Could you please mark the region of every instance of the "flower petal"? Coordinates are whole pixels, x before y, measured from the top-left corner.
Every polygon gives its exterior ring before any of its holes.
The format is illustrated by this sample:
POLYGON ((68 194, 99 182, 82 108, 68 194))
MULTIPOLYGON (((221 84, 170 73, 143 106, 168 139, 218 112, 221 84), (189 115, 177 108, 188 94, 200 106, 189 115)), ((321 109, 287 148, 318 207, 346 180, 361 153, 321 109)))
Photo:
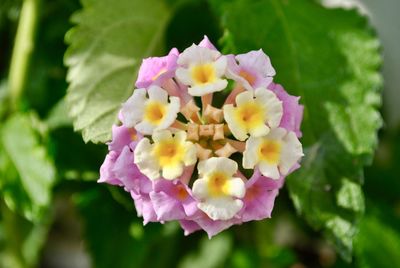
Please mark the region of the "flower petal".
POLYGON ((281 160, 279 164, 279 168, 282 175, 287 175, 292 167, 298 162, 303 155, 302 146, 300 142, 297 138, 295 133, 294 132, 290 132, 285 136, 284 141, 285 143, 282 149, 281 156, 281 160))
POLYGON ((263 175, 272 179, 277 180, 280 178, 280 174, 278 168, 279 167, 275 164, 270 164, 264 161, 263 161, 259 163, 259 168, 261 172, 263 175))
POLYGON ((235 138, 241 141, 243 141, 248 138, 247 131, 247 130, 242 127, 236 120, 235 115, 235 108, 230 103, 229 105, 225 105, 223 108, 224 117, 229 129, 235 138))
POLYGON ((150 88, 148 90, 149 99, 158 101, 164 104, 166 104, 168 101, 168 92, 158 86, 154 85, 152 86, 150 86, 150 88))
POLYGON ((176 165, 172 165, 164 166, 162 169, 162 175, 165 179, 172 180, 178 178, 183 172, 183 167, 180 163, 176 165))
POLYGON ((146 98, 146 90, 143 88, 139 88, 141 89, 136 89, 133 93, 133 95, 123 104, 121 109, 122 119, 123 124, 127 127, 132 128, 143 118, 144 111, 144 107, 147 99, 146 98))
POLYGON ((192 190, 194 197, 201 200, 208 197, 209 195, 208 187, 207 185, 207 181, 204 179, 197 179, 194 183, 192 187, 192 190))
POLYGON ((235 200, 229 197, 223 198, 210 198, 203 202, 198 204, 198 208, 204 212, 213 220, 228 220, 233 218, 240 210, 243 206, 243 202, 240 200, 235 200))
POLYGON ((159 170, 160 168, 157 162, 151 154, 153 146, 151 145, 149 140, 147 138, 143 138, 137 145, 134 152, 134 162, 138 167, 140 171, 152 180, 160 178, 160 174, 159 170))
POLYGON ((233 178, 228 181, 228 193, 231 197, 232 196, 239 198, 243 198, 245 194, 245 185, 242 179, 240 178, 233 178))

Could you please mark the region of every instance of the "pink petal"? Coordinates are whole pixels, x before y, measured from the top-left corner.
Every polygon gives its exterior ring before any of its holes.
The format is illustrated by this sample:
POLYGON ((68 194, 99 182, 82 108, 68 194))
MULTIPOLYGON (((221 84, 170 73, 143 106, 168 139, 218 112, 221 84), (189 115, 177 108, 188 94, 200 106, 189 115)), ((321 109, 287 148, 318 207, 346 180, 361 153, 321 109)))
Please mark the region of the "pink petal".
POLYGON ((153 203, 154 210, 157 215, 157 220, 162 221, 166 221, 184 219, 186 216, 181 204, 175 199, 165 193, 161 192, 151 192, 150 194, 150 198, 153 203))
POLYGON ((180 220, 179 222, 181 226, 184 231, 184 235, 186 236, 194 232, 202 229, 197 223, 191 220, 180 220))
POLYGON ((198 46, 208 48, 213 50, 217 50, 215 46, 214 46, 206 35, 204 35, 204 37, 202 41, 198 44, 198 46))
POLYGON ((171 78, 175 75, 175 71, 177 67, 177 60, 179 53, 177 49, 173 47, 167 56, 161 57, 153 57, 147 58, 143 60, 139 71, 138 78, 135 84, 137 88, 147 88, 152 84, 161 85, 165 81, 170 78, 171 78))
POLYGON ((100 177, 98 181, 100 183, 107 183, 113 185, 117 185, 121 186, 123 185, 121 181, 117 178, 113 171, 115 163, 119 155, 118 153, 114 151, 110 151, 106 156, 104 161, 100 168, 100 177))
POLYGON ((289 95, 280 84, 271 83, 268 89, 272 90, 283 103, 283 115, 281 121, 280 126, 290 131, 295 132, 297 137, 301 137, 302 135, 300 128, 303 116, 304 106, 299 104, 300 97, 289 95))

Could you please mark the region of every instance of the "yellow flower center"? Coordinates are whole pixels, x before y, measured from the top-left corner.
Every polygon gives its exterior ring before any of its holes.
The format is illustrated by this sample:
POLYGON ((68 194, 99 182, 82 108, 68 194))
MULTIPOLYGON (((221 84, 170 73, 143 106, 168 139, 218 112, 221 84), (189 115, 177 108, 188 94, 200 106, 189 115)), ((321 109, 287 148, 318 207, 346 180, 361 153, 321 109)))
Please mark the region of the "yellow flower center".
POLYGON ((237 107, 236 112, 236 118, 239 123, 243 128, 250 129, 259 125, 260 124, 264 124, 264 109, 260 105, 255 102, 249 102, 237 107))
POLYGON ((161 103, 157 101, 150 101, 146 106, 145 108, 144 117, 147 121, 155 125, 157 125, 161 122, 164 117, 166 113, 166 106, 161 103))
POLYGON ((208 188, 211 195, 212 196, 216 197, 226 195, 228 194, 229 190, 228 176, 225 174, 221 172, 215 172, 209 176, 208 181, 208 188))
POLYGON ((243 77, 250 85, 254 85, 254 83, 256 79, 256 77, 248 72, 244 70, 240 70, 239 72, 239 76, 243 77))
POLYGON ((281 149, 281 143, 277 141, 271 140, 264 140, 259 149, 259 158, 271 164, 276 164, 278 163, 280 159, 281 149))
POLYGON ((200 84, 202 85, 204 84, 211 83, 216 79, 215 70, 213 65, 208 63, 209 64, 205 64, 197 65, 192 68, 191 73, 193 79, 196 84, 200 84))
POLYGON ((181 161, 183 161, 184 155, 184 148, 180 142, 173 139, 169 139, 169 140, 162 141, 156 144, 153 150, 155 156, 158 161, 160 166, 162 167, 169 166, 174 166, 180 164, 181 161))

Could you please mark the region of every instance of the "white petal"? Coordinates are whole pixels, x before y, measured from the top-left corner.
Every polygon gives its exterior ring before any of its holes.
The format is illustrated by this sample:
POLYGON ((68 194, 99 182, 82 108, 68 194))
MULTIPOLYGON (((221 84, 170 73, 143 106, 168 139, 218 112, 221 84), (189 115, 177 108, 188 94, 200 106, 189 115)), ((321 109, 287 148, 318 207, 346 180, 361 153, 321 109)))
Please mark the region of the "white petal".
POLYGON ((243 153, 243 162, 242 164, 244 168, 249 169, 253 169, 255 165, 259 162, 258 153, 259 148, 262 141, 262 139, 260 138, 250 137, 246 142, 246 148, 244 152, 243 153))
POLYGON ((268 134, 266 138, 273 140, 282 140, 285 136, 287 132, 286 129, 282 128, 273 128, 275 129, 271 129, 271 130, 268 134))
POLYGON ((146 96, 146 90, 142 88, 143 89, 136 89, 133 94, 122 106, 121 111, 124 125, 131 128, 135 126, 140 120, 142 120, 144 112, 144 107, 147 99, 146 96))
POLYGON ((190 142, 185 142, 185 146, 186 150, 184 161, 185 166, 188 166, 193 165, 196 163, 197 159, 197 153, 196 146, 190 142))
POLYGON ((212 198, 198 204, 198 208, 204 212, 213 220, 228 220, 234 217, 240 210, 243 206, 243 202, 240 200, 235 200, 231 198, 212 198))
POLYGON ((263 161, 259 163, 259 167, 260 171, 263 175, 272 179, 277 180, 280 178, 280 174, 277 165, 273 165, 269 164, 265 161, 263 161))
POLYGON ((268 126, 263 123, 264 124, 259 124, 258 126, 250 128, 249 131, 250 135, 254 137, 261 137, 267 135, 269 133, 270 129, 268 126))
POLYGON ((199 174, 209 174, 215 172, 215 171, 222 172, 228 176, 229 177, 236 173, 238 168, 238 166, 236 162, 228 158, 222 157, 213 157, 211 158, 200 162, 198 166, 199 174))
POLYGON ((215 75, 218 77, 220 77, 225 74, 227 66, 227 58, 225 56, 221 56, 218 60, 214 62, 215 71, 215 75))
POLYGON ((155 128, 156 127, 152 124, 146 121, 143 121, 141 122, 135 126, 136 130, 143 134, 150 135, 152 134, 155 128))
POLYGON ((149 99, 158 101, 164 104, 166 104, 168 101, 168 92, 158 86, 153 85, 148 89, 149 99))
POLYGON ((283 113, 283 108, 282 103, 275 94, 271 91, 264 88, 257 88, 255 92, 256 101, 264 107, 266 108, 266 114, 268 119, 268 123, 270 127, 275 127, 279 126, 283 113))
POLYGON ((193 183, 192 190, 194 197, 200 200, 207 198, 209 196, 208 185, 207 186, 208 182, 204 179, 198 179, 193 183))
POLYGON ((275 103, 270 106, 267 108, 268 118, 268 123, 271 128, 279 127, 283 114, 282 102, 278 102, 280 103, 275 103))
POLYGON ((236 102, 237 106, 239 106, 245 104, 249 102, 253 102, 254 101, 253 92, 251 91, 244 91, 236 96, 236 102))
POLYGON ((177 78, 181 83, 185 85, 189 85, 193 84, 193 82, 190 71, 188 69, 182 68, 178 68, 175 73, 177 78))
POLYGON ((187 135, 185 131, 179 130, 178 131, 174 133, 174 139, 180 142, 185 142, 187 137, 187 135))
POLYGON ((158 130, 153 133, 152 138, 155 143, 160 142, 166 140, 172 139, 172 135, 171 131, 167 130, 158 130))
POLYGON ((189 65, 205 63, 214 61, 216 59, 221 55, 218 51, 203 47, 200 47, 194 44, 193 45, 186 49, 179 55, 177 63, 180 65, 189 66, 189 65))
POLYGON ((162 171, 162 175, 165 179, 172 180, 178 178, 183 172, 183 168, 181 164, 179 164, 175 165, 167 166, 163 167, 162 171))
POLYGON ((235 138, 241 141, 243 141, 248 137, 246 129, 241 127, 236 121, 235 114, 235 108, 230 104, 228 105, 223 106, 224 118, 227 123, 229 128, 231 132, 235 138))
POLYGON ((284 139, 284 145, 282 149, 281 155, 281 159, 279 165, 280 172, 284 175, 286 175, 296 162, 298 162, 303 155, 302 145, 296 136, 294 132, 289 132, 284 139))
POLYGON ((152 146, 147 138, 143 138, 137 145, 134 152, 134 162, 138 167, 141 172, 148 177, 153 180, 159 178, 160 176, 158 163, 155 160, 152 154, 151 155, 152 150, 152 146))
POLYGON ((156 129, 165 129, 172 125, 176 119, 180 108, 180 101, 178 97, 170 97, 170 102, 167 106, 167 110, 165 115, 162 121, 157 127, 156 129))
POLYGON ((229 192, 227 193, 231 196, 237 197, 238 198, 242 198, 245 196, 246 188, 245 190, 245 185, 242 179, 240 178, 235 178, 237 177, 230 179, 228 182, 228 186, 229 192))
POLYGON ((201 96, 206 95, 210 93, 221 91, 226 88, 228 84, 227 80, 223 79, 218 79, 212 83, 209 83, 201 85, 196 85, 188 88, 188 91, 190 95, 195 96, 201 96))

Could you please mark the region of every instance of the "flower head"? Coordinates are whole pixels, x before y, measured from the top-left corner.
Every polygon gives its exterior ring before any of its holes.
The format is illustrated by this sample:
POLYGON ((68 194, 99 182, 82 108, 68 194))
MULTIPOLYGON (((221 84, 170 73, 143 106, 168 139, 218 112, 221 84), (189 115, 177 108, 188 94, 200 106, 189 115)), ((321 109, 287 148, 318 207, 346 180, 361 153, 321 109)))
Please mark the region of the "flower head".
POLYGON ((238 166, 236 162, 230 159, 222 157, 214 157, 199 163, 198 168, 200 178, 194 182, 193 189, 194 198, 195 197, 200 200, 198 207, 208 215, 213 220, 227 220, 232 218, 243 206, 243 202, 237 198, 243 198, 245 192, 245 188, 242 179, 237 177, 233 177, 236 172, 237 172, 238 166))
POLYGON ((202 96, 211 93, 220 91, 226 88, 228 81, 222 77, 225 73, 227 62, 226 58, 217 51, 216 50, 205 47, 198 46, 193 44, 192 46, 188 48, 179 56, 178 61, 179 66, 176 72, 177 79, 188 87, 188 92, 193 96, 202 96))
POLYGON ((133 94, 122 107, 123 122, 126 127, 135 127, 136 130, 144 134, 151 134, 155 130, 160 130, 165 129, 172 125, 176 118, 180 108, 180 102, 178 97, 168 97, 168 92, 157 86, 151 86, 147 91, 143 88, 135 90, 133 94))
POLYGON ((263 175, 276 180, 288 174, 290 170, 299 160, 303 155, 301 144, 293 132, 288 132, 282 128, 277 128, 271 130, 267 135, 260 137, 250 137, 246 143, 246 149, 243 154, 243 168, 253 169, 257 165, 263 175))
POLYGON ((156 85, 160 85, 166 80, 173 77, 175 71, 177 67, 177 60, 179 53, 177 49, 173 47, 167 56, 163 57, 151 57, 143 60, 142 64, 139 70, 138 78, 135 84, 137 88, 144 88, 148 87, 152 84, 156 85))
POLYGON ((144 223, 178 220, 186 235, 198 230, 203 230, 211 237, 235 224, 271 217, 275 199, 287 175, 300 167, 299 162, 302 155, 302 146, 298 139, 301 135, 300 126, 304 109, 299 103, 299 97, 289 95, 282 86, 272 83, 275 72, 267 55, 261 50, 239 55, 222 55, 206 36, 198 45, 193 45, 180 53, 175 48, 165 57, 145 59, 142 64, 133 94, 122 106, 118 118, 121 124, 112 128, 112 141, 108 143, 109 152, 101 168, 99 181, 122 187, 131 195, 139 216, 143 217, 144 223), (249 178, 243 175, 245 169, 254 169, 253 175, 249 178))
POLYGON ((179 131, 173 134, 168 130, 153 132, 152 139, 154 143, 152 145, 148 138, 144 138, 139 142, 134 151, 135 159, 135 163, 143 174, 153 180, 162 177, 166 179, 174 179, 179 177, 183 172, 184 166, 189 166, 195 164, 196 160, 196 148, 192 143, 186 140, 186 133, 183 131, 179 131))
POLYGON ((236 96, 236 107, 230 104, 224 106, 224 117, 228 124, 228 126, 235 138, 241 141, 247 139, 248 135, 255 137, 259 137, 269 133, 270 128, 278 127, 282 117, 282 103, 273 92, 264 88, 258 88, 254 91, 246 91, 241 93, 236 96))
POLYGON ((247 90, 251 90, 256 88, 261 87, 267 88, 273 80, 273 76, 275 75, 275 71, 271 64, 269 57, 261 50, 256 51, 252 51, 245 54, 241 54, 236 56, 232 55, 228 56, 228 60, 227 77, 235 80, 242 84, 247 90))
POLYGON ((260 174, 259 170, 255 170, 255 171, 251 178, 245 183, 246 189, 246 194, 243 200, 244 204, 244 208, 241 213, 241 217, 243 222, 255 220, 260 220, 266 218, 270 218, 273 208, 275 199, 279 192, 279 189, 282 185, 283 179, 279 180, 275 180, 265 177, 260 174))

